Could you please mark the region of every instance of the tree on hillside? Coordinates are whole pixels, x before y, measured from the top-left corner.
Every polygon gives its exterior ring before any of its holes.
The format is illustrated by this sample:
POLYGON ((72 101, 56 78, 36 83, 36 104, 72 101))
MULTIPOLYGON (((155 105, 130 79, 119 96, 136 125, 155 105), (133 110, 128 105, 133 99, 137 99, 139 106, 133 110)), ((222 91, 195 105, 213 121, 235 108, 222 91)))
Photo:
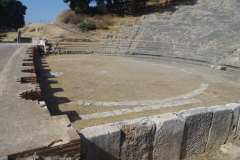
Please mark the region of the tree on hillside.
MULTIPOLYGON (((69 6, 71 9, 71 10, 75 11, 75 13, 84 12, 88 10, 90 8, 89 5, 92 1, 95 1, 97 4, 97 6, 95 7, 99 13, 106 13, 109 11, 115 11, 121 14, 122 14, 125 12, 131 13, 135 11, 137 9, 145 7, 146 3, 147 0, 64 0, 62 1, 66 3, 70 3, 69 6)), ((93 9, 92 11, 94 11, 93 9)))
POLYGON ((26 11, 27 7, 23 5, 20 1, 14 0, 0 0, 0 27, 12 28, 17 29, 24 26, 25 25, 24 16, 26 13, 26 11))
POLYGON ((74 11, 77 13, 81 12, 79 11, 84 11, 88 9, 89 5, 90 4, 92 0, 63 0, 64 3, 69 3, 70 1, 70 3, 69 7, 74 11))

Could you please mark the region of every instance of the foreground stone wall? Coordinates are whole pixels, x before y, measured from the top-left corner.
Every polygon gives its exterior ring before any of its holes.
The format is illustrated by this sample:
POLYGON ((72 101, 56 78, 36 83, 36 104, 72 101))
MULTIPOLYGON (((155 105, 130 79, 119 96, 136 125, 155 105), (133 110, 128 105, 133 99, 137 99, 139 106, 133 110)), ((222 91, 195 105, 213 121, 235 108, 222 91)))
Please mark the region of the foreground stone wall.
POLYGON ((82 155, 88 159, 100 160, 102 158, 111 160, 124 159, 134 160, 137 159, 145 160, 152 159, 165 159, 178 160, 190 156, 195 153, 202 153, 209 149, 216 148, 227 142, 232 142, 235 140, 239 140, 239 135, 240 131, 239 126, 239 120, 240 104, 232 103, 224 106, 215 106, 207 108, 203 107, 184 110, 177 113, 167 113, 154 116, 125 121, 121 122, 86 128, 78 131, 81 137, 82 155))

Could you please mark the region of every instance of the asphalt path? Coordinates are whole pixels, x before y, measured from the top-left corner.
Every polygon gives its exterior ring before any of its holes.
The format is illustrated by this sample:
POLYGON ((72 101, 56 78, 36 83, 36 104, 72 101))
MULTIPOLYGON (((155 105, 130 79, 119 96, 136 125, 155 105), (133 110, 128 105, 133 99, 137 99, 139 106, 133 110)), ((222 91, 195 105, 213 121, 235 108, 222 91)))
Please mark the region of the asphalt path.
POLYGON ((0 73, 1 73, 7 63, 15 51, 22 46, 24 45, 20 44, 1 44, 0 42, 0 73))

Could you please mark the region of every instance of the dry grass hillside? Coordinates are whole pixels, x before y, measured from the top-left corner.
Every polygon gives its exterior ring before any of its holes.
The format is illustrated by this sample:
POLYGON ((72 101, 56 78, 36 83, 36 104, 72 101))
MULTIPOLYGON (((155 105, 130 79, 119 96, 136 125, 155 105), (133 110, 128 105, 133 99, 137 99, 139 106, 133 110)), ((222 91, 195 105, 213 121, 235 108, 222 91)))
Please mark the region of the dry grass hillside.
MULTIPOLYGON (((159 3, 148 2, 145 10, 133 16, 131 15, 126 15, 122 17, 115 14, 111 13, 104 15, 77 14, 69 9, 64 11, 59 14, 53 24, 33 24, 27 25, 21 29, 22 36, 28 36, 37 37, 50 40, 57 40, 61 37, 74 38, 82 38, 81 35, 86 36, 94 36, 97 38, 104 36, 102 35, 111 34, 117 32, 124 29, 128 24, 132 24, 133 22, 137 22, 142 15, 146 15, 154 12, 154 9, 158 9, 160 7, 164 7, 166 0, 159 0, 159 3), (83 23, 94 23, 96 26, 96 30, 83 33, 79 28, 79 25, 83 23)), ((5 34, 8 36, 2 38, 3 41, 13 41, 17 36, 17 32, 13 32, 5 34)))
POLYGON ((124 27, 122 24, 131 23, 135 18, 136 17, 129 16, 121 17, 114 14, 98 15, 93 15, 95 16, 84 14, 77 14, 69 9, 70 10, 66 10, 59 14, 54 23, 54 24, 59 25, 63 25, 75 28, 79 30, 80 32, 82 31, 78 28, 81 23, 92 23, 96 24, 97 29, 93 32, 93 35, 100 36, 116 30, 118 30, 124 27))
POLYGON ((147 3, 147 7, 141 12, 133 16, 134 15, 125 15, 124 17, 111 13, 103 15, 99 15, 83 14, 84 13, 77 14, 69 9, 64 11, 59 14, 54 22, 54 25, 71 28, 79 31, 80 32, 79 26, 83 23, 93 23, 95 24, 97 29, 90 33, 94 36, 100 37, 104 35, 118 31, 124 28, 129 24, 133 23, 134 21, 137 22, 139 18, 143 15, 148 14, 154 12, 154 9, 159 9, 159 7, 163 7, 167 4, 165 4, 166 0, 159 0, 159 3, 155 3, 149 2, 147 3))
MULTIPOLYGON (((79 14, 75 14, 75 12, 69 9, 64 11, 59 14, 53 24, 33 24, 27 25, 21 29, 22 36, 28 36, 37 37, 50 40, 57 40, 61 37, 74 38, 82 38, 81 35, 85 36, 94 36, 97 38, 104 36, 102 35, 111 34, 117 32, 124 29, 128 25, 138 21, 140 17, 148 12, 154 12, 153 9, 155 8, 164 7, 166 0, 161 0, 157 3, 148 2, 146 9, 142 13, 135 15, 126 15, 122 17, 112 13, 101 15, 79 14), (85 32, 83 33, 79 27, 83 23, 94 23, 96 26, 96 30, 85 32)), ((5 34, 8 35, 1 40, 8 41, 12 41, 17 37, 17 33, 12 32, 5 34)))
POLYGON ((22 34, 22 36, 26 36, 39 37, 45 39, 54 39, 59 37, 60 36, 67 37, 69 36, 75 38, 79 37, 75 34, 64 29, 60 28, 47 24, 31 24, 26 26, 20 30, 22 34))
MULTIPOLYGON (((123 18, 112 14, 104 15, 98 15, 92 16, 84 14, 76 14, 72 11, 70 10, 66 10, 61 13, 60 13, 53 24, 34 24, 26 25, 24 28, 20 29, 22 36, 28 36, 37 37, 50 40, 56 40, 60 37, 75 38, 79 38, 83 37, 80 35, 93 36, 100 37, 111 32, 117 31, 121 29, 122 28, 124 28, 125 24, 131 23, 136 18, 129 16, 127 16, 123 18), (96 24, 97 28, 96 30, 92 31, 84 32, 84 33, 77 27, 84 22, 92 22, 96 24), (64 22, 65 19, 69 19, 69 22, 67 23, 64 22)), ((16 35, 15 33, 14 38, 16 38, 17 34, 16 35)))

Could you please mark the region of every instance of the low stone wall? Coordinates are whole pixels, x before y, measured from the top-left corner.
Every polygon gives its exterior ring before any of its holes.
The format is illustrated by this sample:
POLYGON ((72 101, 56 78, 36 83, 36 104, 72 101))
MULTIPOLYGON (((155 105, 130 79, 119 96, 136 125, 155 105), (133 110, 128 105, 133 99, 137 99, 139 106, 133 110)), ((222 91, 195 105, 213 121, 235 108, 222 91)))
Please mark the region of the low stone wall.
POLYGON ((21 37, 19 42, 17 43, 32 43, 32 37, 21 37))
POLYGON ((195 153, 202 153, 209 149, 216 148, 227 142, 232 142, 235 140, 239 140, 240 136, 240 121, 239 116, 240 108, 240 104, 232 103, 224 106, 215 106, 207 108, 203 107, 184 110, 177 113, 169 113, 163 114, 115 123, 86 128, 78 131, 81 138, 82 155, 88 159, 92 159, 96 160, 105 159, 111 160, 124 159, 165 159, 178 160, 190 156, 195 153))

